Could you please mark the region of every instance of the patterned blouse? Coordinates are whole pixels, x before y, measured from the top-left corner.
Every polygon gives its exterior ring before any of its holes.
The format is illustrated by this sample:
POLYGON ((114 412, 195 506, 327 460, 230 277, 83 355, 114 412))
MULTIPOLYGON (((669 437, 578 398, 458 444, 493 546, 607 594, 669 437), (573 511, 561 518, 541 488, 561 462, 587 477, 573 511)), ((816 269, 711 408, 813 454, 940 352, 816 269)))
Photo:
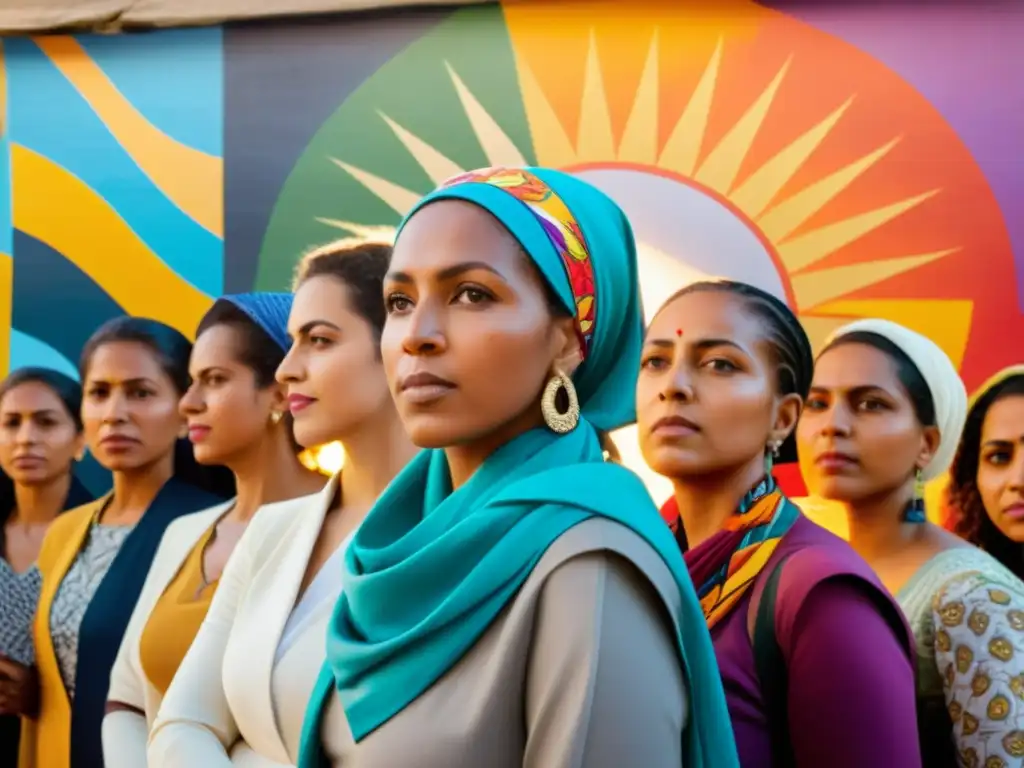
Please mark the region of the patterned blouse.
POLYGON ((82 547, 59 587, 53 601, 50 614, 50 629, 55 652, 69 698, 74 699, 77 665, 79 632, 83 618, 91 600, 127 537, 131 532, 134 526, 113 526, 94 523, 82 547))
POLYGON ((25 665, 31 665, 34 661, 34 645, 32 633, 32 625, 42 585, 42 577, 38 568, 34 565, 22 572, 16 572, 4 558, 0 557, 0 610, 4 619, 0 622, 0 652, 15 661, 25 665))
POLYGON ((919 698, 944 703, 959 765, 971 768, 1001 768, 1021 765, 1024 760, 1024 584, 993 558, 972 546, 940 552, 924 565, 897 595, 912 627, 918 644, 919 698))

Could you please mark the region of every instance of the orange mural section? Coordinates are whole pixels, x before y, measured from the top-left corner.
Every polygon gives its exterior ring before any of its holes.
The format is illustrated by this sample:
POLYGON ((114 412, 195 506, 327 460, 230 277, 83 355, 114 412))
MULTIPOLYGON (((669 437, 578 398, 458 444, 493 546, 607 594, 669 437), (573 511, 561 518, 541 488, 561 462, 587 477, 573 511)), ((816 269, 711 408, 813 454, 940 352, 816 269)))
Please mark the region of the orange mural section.
POLYGON ((968 384, 1004 362, 1009 351, 993 344, 1015 303, 1012 253, 1000 211, 984 176, 955 133, 927 101, 883 65, 857 49, 784 14, 749 3, 689 4, 584 2, 568 4, 517 2, 504 7, 517 58, 523 99, 534 135, 540 165, 648 167, 651 174, 670 174, 728 204, 772 251, 790 297, 816 345, 837 327, 859 317, 887 317, 931 335, 963 368, 968 384))

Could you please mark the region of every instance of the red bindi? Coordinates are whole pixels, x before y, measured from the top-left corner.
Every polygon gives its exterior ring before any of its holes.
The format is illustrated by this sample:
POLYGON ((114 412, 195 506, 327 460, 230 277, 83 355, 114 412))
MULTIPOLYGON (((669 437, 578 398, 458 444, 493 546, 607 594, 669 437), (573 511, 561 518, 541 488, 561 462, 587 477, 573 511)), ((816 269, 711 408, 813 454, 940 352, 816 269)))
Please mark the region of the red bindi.
POLYGON ((683 330, 681 329, 676 329, 676 331, 675 332, 677 337, 682 337, 683 333, 683 330))

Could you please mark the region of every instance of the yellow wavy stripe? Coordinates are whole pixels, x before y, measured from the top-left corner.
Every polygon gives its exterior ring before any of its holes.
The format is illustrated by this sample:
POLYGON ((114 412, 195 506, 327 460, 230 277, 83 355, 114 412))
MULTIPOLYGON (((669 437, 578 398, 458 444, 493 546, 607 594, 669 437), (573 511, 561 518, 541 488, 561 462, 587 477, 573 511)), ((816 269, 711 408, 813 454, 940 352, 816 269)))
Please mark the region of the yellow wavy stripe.
POLYGON ((0 252, 0 328, 4 329, 0 333, 0 376, 6 376, 9 370, 10 362, 10 342, 12 326, 13 291, 13 260, 11 256, 0 252))
POLYGON ((223 237, 223 160, 187 146, 168 136, 153 125, 126 99, 75 39, 69 36, 35 37, 35 42, 90 105, 125 150, 159 189, 183 211, 204 228, 219 237, 223 237))
POLYGON ((47 244, 81 269, 129 314, 142 315, 167 323, 192 338, 199 321, 212 302, 211 298, 183 279, 148 248, 111 206, 79 179, 48 159, 22 146, 11 143, 11 170, 13 197, 13 223, 15 228, 47 244))

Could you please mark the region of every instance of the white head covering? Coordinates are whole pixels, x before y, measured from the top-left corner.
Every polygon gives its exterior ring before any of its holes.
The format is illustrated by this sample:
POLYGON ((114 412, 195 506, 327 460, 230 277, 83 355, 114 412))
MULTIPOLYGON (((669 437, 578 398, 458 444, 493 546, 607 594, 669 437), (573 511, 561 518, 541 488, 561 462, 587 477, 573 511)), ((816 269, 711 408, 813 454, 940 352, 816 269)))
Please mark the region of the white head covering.
POLYGON ((893 322, 880 319, 865 319, 853 322, 838 329, 828 339, 826 346, 844 336, 859 332, 873 333, 886 339, 900 349, 915 366, 928 386, 934 404, 936 424, 940 435, 940 443, 932 459, 926 467, 922 468, 922 480, 928 481, 940 476, 949 468, 957 449, 966 418, 968 401, 965 386, 952 362, 943 350, 930 339, 893 322))

